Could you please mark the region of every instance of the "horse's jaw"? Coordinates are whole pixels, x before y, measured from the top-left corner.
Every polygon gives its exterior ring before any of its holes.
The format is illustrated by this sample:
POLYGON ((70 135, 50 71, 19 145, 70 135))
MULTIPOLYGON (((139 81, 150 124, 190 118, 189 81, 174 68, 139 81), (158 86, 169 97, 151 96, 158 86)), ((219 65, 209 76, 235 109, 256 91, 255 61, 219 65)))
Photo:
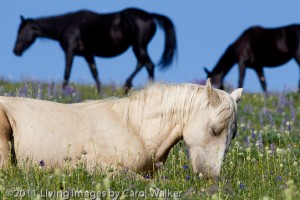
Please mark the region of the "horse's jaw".
POLYGON ((216 146, 205 147, 201 146, 196 146, 190 147, 190 156, 193 168, 194 173, 198 174, 199 175, 200 173, 205 177, 217 178, 220 175, 222 163, 223 163, 225 152, 225 146, 223 145, 218 145, 216 146))

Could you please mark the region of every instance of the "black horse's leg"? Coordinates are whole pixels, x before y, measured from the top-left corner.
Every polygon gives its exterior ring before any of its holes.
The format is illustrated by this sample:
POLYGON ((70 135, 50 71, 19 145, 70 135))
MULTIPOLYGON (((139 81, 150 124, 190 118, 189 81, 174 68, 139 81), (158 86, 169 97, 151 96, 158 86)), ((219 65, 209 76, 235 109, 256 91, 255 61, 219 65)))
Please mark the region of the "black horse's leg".
POLYGON ((143 49, 141 56, 140 54, 140 59, 142 59, 146 67, 148 74, 148 79, 151 83, 154 79, 154 65, 150 58, 150 57, 147 51, 147 48, 143 49))
POLYGON ((239 62, 239 74, 238 87, 241 88, 243 87, 244 80, 245 74, 245 69, 246 71, 245 66, 246 65, 242 62, 239 62))
POLYGON ((141 62, 138 62, 138 63, 135 70, 127 79, 125 83, 124 88, 124 89, 127 94, 128 90, 132 87, 132 80, 138 72, 142 69, 143 65, 141 62))
POLYGON ((133 48, 133 49, 136 56, 139 62, 146 66, 147 71, 148 75, 148 79, 151 83, 154 79, 154 65, 149 56, 147 51, 147 47, 144 47, 144 45, 139 46, 141 47, 133 48))
POLYGON ((264 92, 267 93, 267 87, 265 78, 263 70, 263 67, 256 67, 255 70, 259 79, 259 80, 261 84, 261 86, 264 92))
POLYGON ((154 79, 154 65, 150 60, 149 58, 148 60, 145 65, 146 65, 146 67, 148 74, 149 80, 151 83, 154 79))
POLYGON ((295 57, 295 59, 297 63, 299 68, 299 81, 298 81, 298 92, 300 93, 300 55, 299 56, 298 55, 295 57), (299 58, 298 58, 299 57, 299 58))
POLYGON ((66 65, 63 84, 63 89, 65 89, 68 84, 69 79, 72 65, 73 61, 74 54, 72 50, 67 50, 66 53, 66 65))
POLYGON ((126 93, 132 86, 132 81, 135 76, 141 69, 145 64, 146 66, 150 82, 151 81, 153 81, 154 77, 154 65, 151 61, 146 49, 148 48, 141 46, 143 45, 138 45, 140 46, 133 46, 133 51, 137 58, 138 62, 137 66, 135 70, 127 79, 124 88, 126 93))
POLYGON ((89 56, 84 56, 88 64, 93 77, 96 83, 96 85, 98 93, 100 93, 101 89, 101 83, 98 76, 98 72, 96 66, 95 61, 93 56, 87 55, 89 56))
POLYGON ((300 94, 300 65, 298 65, 299 67, 299 76, 298 87, 298 91, 300 94))

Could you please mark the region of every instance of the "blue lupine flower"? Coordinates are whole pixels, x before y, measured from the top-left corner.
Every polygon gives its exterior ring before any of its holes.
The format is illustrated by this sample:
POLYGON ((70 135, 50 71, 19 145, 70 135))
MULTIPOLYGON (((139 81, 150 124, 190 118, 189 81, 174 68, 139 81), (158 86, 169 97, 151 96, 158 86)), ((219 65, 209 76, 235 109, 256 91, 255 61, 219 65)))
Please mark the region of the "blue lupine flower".
POLYGON ((244 139, 245 145, 248 147, 250 144, 250 138, 247 136, 245 136, 244 139))
POLYGON ((254 130, 252 130, 251 137, 252 138, 254 138, 252 139, 256 138, 256 133, 255 135, 254 130))
POLYGON ((277 182, 282 180, 282 176, 277 176, 275 180, 277 182))
POLYGON ((42 159, 39 163, 41 167, 44 167, 45 165, 44 159, 43 161, 42 159))
POLYGON ((240 189, 246 189, 246 186, 242 183, 240 183, 239 186, 240 189))
POLYGON ((189 149, 187 149, 185 150, 188 160, 190 158, 189 149))
POLYGON ((26 84, 19 90, 19 94, 17 94, 21 97, 27 97, 28 88, 26 84))
POLYGON ((189 168, 188 165, 183 165, 183 169, 187 170, 189 168))
POLYGON ((197 79, 193 81, 193 83, 201 85, 205 85, 206 83, 206 79, 199 79, 201 80, 197 79))
POLYGON ((75 97, 76 93, 76 89, 74 87, 68 86, 64 89, 63 93, 64 91, 64 95, 69 96, 74 95, 75 97))
POLYGON ((263 147, 263 140, 262 135, 262 131, 260 131, 258 135, 257 144, 258 142, 258 147, 261 148, 263 147))
POLYGON ((151 178, 149 174, 147 174, 143 176, 144 178, 149 179, 151 178))
POLYGON ((273 155, 275 151, 275 146, 273 142, 271 145, 270 143, 270 149, 272 153, 273 155))

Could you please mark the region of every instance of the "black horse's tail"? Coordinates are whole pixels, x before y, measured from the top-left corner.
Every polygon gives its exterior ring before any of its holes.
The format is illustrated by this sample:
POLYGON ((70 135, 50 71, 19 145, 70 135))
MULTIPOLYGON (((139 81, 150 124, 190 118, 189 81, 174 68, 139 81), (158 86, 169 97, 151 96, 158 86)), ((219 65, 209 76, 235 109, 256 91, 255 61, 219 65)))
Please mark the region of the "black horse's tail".
POLYGON ((161 68, 167 68, 172 63, 174 58, 176 54, 177 46, 176 35, 175 28, 172 22, 168 17, 161 15, 152 13, 153 18, 157 21, 158 25, 164 30, 165 36, 165 45, 163 54, 159 62, 159 66, 161 66, 161 68))

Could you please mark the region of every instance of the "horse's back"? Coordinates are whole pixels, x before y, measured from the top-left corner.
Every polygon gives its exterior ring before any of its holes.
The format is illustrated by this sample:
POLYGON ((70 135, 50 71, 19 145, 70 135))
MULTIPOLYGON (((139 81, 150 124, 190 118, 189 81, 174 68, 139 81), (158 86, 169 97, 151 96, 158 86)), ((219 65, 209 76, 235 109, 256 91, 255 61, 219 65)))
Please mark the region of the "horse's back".
POLYGON ((130 8, 121 11, 113 13, 103 14, 86 13, 82 11, 82 15, 86 16, 86 20, 79 24, 78 23, 78 28, 84 49, 86 51, 99 56, 106 57, 112 57, 120 54, 124 52, 132 45, 138 44, 142 43, 145 47, 155 34, 156 28, 155 22, 152 16, 148 13, 142 10, 134 8, 130 8))
POLYGON ((277 66, 283 64, 290 60, 294 55, 295 48, 292 46, 296 44, 298 48, 298 36, 300 32, 299 26, 294 25, 292 26, 288 26, 276 28, 266 28, 259 26, 254 26, 247 29, 243 32, 240 36, 233 44, 237 56, 239 60, 244 60, 247 66, 251 67, 254 66, 270 66, 268 67, 277 66))
POLYGON ((245 30, 238 38, 234 43, 236 45, 240 43, 247 42, 252 43, 250 44, 266 45, 266 42, 269 46, 277 43, 273 41, 280 41, 287 42, 285 41, 294 35, 295 35, 299 36, 300 32, 300 25, 294 24, 292 24, 292 25, 274 28, 265 28, 261 26, 253 26, 245 30))
POLYGON ((124 15, 122 15, 124 22, 125 23, 127 27, 127 31, 128 31, 132 32, 130 33, 135 35, 138 34, 143 35, 148 34, 146 35, 150 34, 149 38, 150 40, 153 36, 156 30, 156 27, 155 22, 153 16, 149 13, 143 10, 135 8, 130 8, 126 9, 121 12, 124 15))

